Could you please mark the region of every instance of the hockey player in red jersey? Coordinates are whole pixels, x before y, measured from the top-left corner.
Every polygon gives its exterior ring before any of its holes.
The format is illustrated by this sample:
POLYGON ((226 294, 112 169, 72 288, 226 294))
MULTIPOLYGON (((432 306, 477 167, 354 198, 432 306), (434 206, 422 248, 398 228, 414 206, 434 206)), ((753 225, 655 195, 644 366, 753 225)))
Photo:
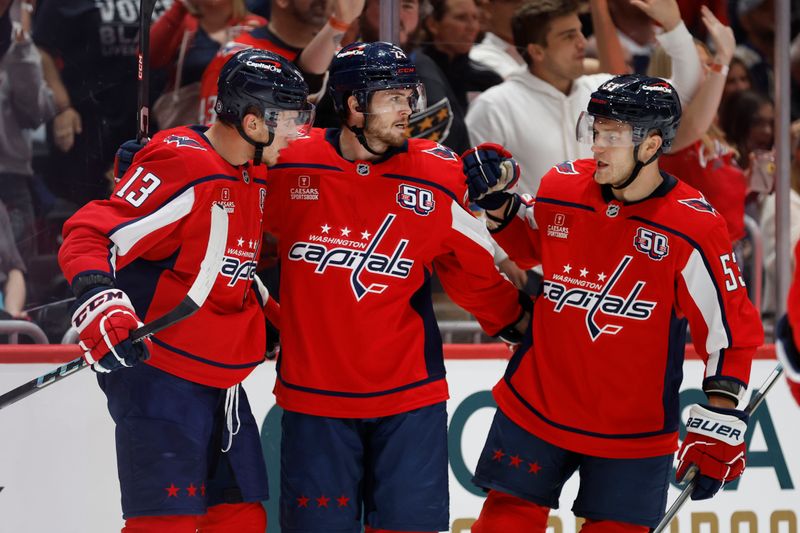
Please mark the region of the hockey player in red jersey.
POLYGON ((277 236, 280 262, 281 348, 275 392, 283 414, 280 521, 283 531, 360 533, 389 531, 422 532, 449 530, 446 388, 441 339, 432 308, 431 280, 434 270, 452 299, 473 313, 488 334, 521 338, 516 328, 527 323, 516 289, 498 274, 485 227, 462 206, 466 191, 460 158, 447 148, 427 140, 406 139, 409 115, 420 107, 422 91, 414 65, 399 47, 381 42, 350 44, 336 55, 330 68, 330 92, 343 124, 342 129, 317 130, 283 150, 278 164, 270 168, 267 204, 269 230, 277 236))
MULTIPOLYGON (((777 340, 776 345, 776 350, 779 360, 783 366, 791 391, 796 401, 800 406, 800 351, 798 347, 800 343, 800 269, 795 267, 793 281, 789 292, 787 304, 787 314, 779 320, 776 329, 777 340)), ((795 247, 795 266, 800 258, 800 244, 795 247)))
POLYGON ((217 109, 221 121, 210 127, 181 127, 160 132, 136 156, 108 200, 90 202, 66 222, 58 261, 77 298, 73 318, 87 362, 93 365, 116 427, 117 455, 125 532, 163 532, 228 531, 264 533, 267 518, 260 502, 268 497, 267 477, 258 428, 240 383, 264 358, 264 314, 275 305, 254 275, 262 235, 266 180, 265 162, 273 162, 290 140, 306 133, 313 120, 313 108, 307 104, 308 86, 294 66, 276 54, 252 49, 235 55, 221 71, 217 109), (204 305, 194 315, 154 335, 148 344, 131 344, 128 333, 144 322, 161 316, 180 302, 198 273, 209 229, 212 204, 221 204, 228 213, 228 233, 223 266, 204 305))
POLYGON ((504 376, 493 390, 498 409, 475 473, 475 483, 489 491, 473 533, 545 531, 549 509, 557 507, 562 484, 578 470, 581 484, 572 512, 585 518, 584 532, 644 532, 657 525, 664 513, 680 417, 679 400, 687 320, 695 349, 707 364, 702 386, 708 397, 707 404, 691 406, 686 436, 679 453, 678 480, 692 463, 700 468, 692 499, 710 498, 724 483, 737 478, 745 468, 744 439, 748 416, 736 407, 747 387, 753 353, 764 338, 758 314, 749 301, 727 234, 725 222, 697 191, 658 169, 658 156, 669 148, 680 118, 680 103, 673 87, 663 80, 634 75, 615 77, 593 93, 577 128, 579 140, 591 143, 594 158, 560 163, 544 176, 534 201, 508 193, 507 175, 514 162, 501 146, 483 145, 464 156, 470 197, 488 210, 495 239, 521 267, 542 263, 544 282, 534 307, 532 333, 512 357, 504 376))

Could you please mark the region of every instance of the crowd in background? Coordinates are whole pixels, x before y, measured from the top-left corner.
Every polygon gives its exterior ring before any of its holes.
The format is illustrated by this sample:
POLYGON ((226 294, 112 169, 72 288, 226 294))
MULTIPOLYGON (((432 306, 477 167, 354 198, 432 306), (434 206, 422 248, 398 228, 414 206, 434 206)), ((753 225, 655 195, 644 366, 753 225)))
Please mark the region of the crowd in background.
MULTIPOLYGON (((700 190, 725 219, 754 294, 754 232, 748 217, 763 236, 764 298, 759 304, 766 319, 774 312, 775 261, 774 136, 774 0, 400 0, 399 44, 413 58, 426 89, 427 107, 410 118, 409 136, 433 139, 459 153, 482 141, 501 143, 518 157, 522 169, 521 192, 535 194, 539 178, 556 162, 591 155, 575 139, 575 125, 590 92, 613 75, 633 71, 671 79, 684 105, 684 121, 670 153, 660 160, 663 168, 700 190), (551 28, 551 18, 578 9, 580 27, 551 28)), ((68 326, 68 302, 25 312, 33 307, 66 299, 71 295, 55 261, 63 221, 85 202, 107 196, 113 186, 113 158, 118 145, 136 135, 138 0, 0 0, 0 319, 34 320, 57 342, 68 326)), ((317 107, 316 127, 334 127, 339 121, 323 88, 331 55, 325 46, 327 24, 349 28, 341 45, 357 40, 374 41, 379 38, 380 0, 367 0, 362 12, 346 0, 157 0, 151 32, 151 132, 181 124, 213 122, 217 75, 226 58, 247 46, 272 50, 295 62, 309 81, 317 107)), ((800 52, 800 6, 793 0, 791 12, 792 120, 791 215, 792 248, 800 235, 800 52)))

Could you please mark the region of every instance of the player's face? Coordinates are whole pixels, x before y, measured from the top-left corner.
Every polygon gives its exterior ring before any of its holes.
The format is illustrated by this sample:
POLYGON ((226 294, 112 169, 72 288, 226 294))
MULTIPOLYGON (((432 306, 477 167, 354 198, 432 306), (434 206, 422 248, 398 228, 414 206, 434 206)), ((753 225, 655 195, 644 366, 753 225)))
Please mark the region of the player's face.
POLYGON ((280 150, 288 146, 290 142, 308 133, 310 126, 313 121, 313 111, 295 111, 279 110, 271 111, 267 110, 264 118, 259 120, 257 134, 252 136, 257 141, 268 143, 271 129, 273 136, 271 144, 265 148, 263 158, 268 165, 274 164, 277 160, 280 150))
POLYGON ((551 23, 546 39, 546 46, 542 47, 544 57, 541 63, 542 68, 549 73, 551 77, 571 82, 583 74, 584 70, 583 61, 585 57, 586 40, 581 31, 581 23, 577 14, 572 14, 554 19, 551 23))
POLYGON ((412 89, 390 89, 373 93, 369 106, 369 117, 366 125, 365 134, 369 140, 371 138, 379 141, 389 146, 401 146, 405 141, 408 128, 409 117, 412 112, 410 101, 413 91, 412 89))
POLYGON ((593 125, 594 141, 592 145, 592 151, 597 165, 594 177, 596 183, 614 185, 624 182, 630 176, 635 164, 633 157, 633 144, 631 140, 631 126, 620 122, 596 117, 593 125))

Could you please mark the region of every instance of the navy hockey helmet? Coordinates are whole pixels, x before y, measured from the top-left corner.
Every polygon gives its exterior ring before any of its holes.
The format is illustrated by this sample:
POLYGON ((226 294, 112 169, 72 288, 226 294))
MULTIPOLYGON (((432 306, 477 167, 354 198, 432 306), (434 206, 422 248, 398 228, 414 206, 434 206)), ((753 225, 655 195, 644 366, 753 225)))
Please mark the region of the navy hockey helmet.
POLYGON ((254 159, 256 165, 261 163, 264 148, 272 144, 279 130, 288 137, 297 137, 305 134, 310 130, 314 117, 314 106, 307 101, 309 91, 308 86, 298 69, 288 60, 275 53, 259 49, 248 49, 237 52, 223 66, 218 79, 218 93, 215 109, 218 118, 223 122, 235 126, 241 137, 256 148, 254 159), (248 113, 261 112, 269 133, 268 142, 259 142, 248 135, 242 127, 242 120, 248 113))
POLYGON ((352 95, 357 98, 359 111, 366 113, 371 93, 389 89, 413 89, 409 102, 412 113, 424 108, 424 89, 418 78, 416 67, 401 48, 388 42, 378 42, 370 43, 356 42, 345 47, 336 54, 330 66, 329 92, 333 100, 335 109, 340 116, 346 118, 348 114, 347 99, 352 95))
MULTIPOLYGON (((618 76, 602 84, 591 96, 586 113, 580 118, 602 117, 629 124, 632 129, 632 141, 635 146, 644 141, 650 132, 657 131, 663 139, 661 151, 668 152, 675 137, 681 117, 681 105, 675 88, 663 79, 634 74, 618 76)), ((593 141, 591 121, 579 120, 578 129, 578 140, 593 141), (589 138, 584 138, 588 132, 589 138)))
POLYGON ((248 49, 235 53, 223 66, 218 79, 218 93, 215 110, 220 119, 231 124, 238 124, 245 115, 254 109, 269 110, 288 110, 306 112, 313 111, 313 106, 307 102, 309 89, 299 70, 289 61, 276 53, 259 49, 248 49))

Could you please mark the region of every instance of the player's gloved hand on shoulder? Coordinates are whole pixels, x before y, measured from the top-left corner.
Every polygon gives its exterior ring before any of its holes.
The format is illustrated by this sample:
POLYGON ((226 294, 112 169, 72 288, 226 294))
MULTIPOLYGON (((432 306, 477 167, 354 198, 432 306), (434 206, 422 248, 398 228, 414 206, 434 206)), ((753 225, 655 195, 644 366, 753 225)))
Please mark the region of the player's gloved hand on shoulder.
POLYGON ((691 465, 697 466, 699 470, 695 477, 697 483, 691 495, 692 500, 700 500, 710 498, 726 483, 737 479, 745 469, 745 445, 744 438, 747 427, 748 416, 744 411, 697 404, 692 406, 687 424, 688 433, 678 454, 679 463, 676 475, 677 482, 683 481, 691 465))
POLYGON ((76 301, 72 318, 72 324, 79 333, 79 344, 84 353, 83 357, 97 372, 104 373, 136 365, 139 361, 149 358, 149 340, 133 343, 129 338, 131 331, 143 325, 137 316, 128 296, 122 290, 106 286, 100 286, 85 291, 76 301))
POLYGON ((500 208, 505 203, 509 196, 508 190, 516 184, 520 175, 520 167, 513 158, 511 153, 501 146, 493 143, 483 143, 464 152, 461 157, 470 200, 482 208, 491 210, 500 208))
POLYGON ((124 142, 118 149, 115 155, 114 162, 114 178, 115 182, 119 181, 131 165, 134 157, 144 146, 144 144, 140 144, 135 138, 124 142))
POLYGON ((800 354, 794 340, 793 330, 785 314, 778 322, 776 326, 776 351, 778 358, 784 369, 790 389, 799 406, 800 404, 800 354))

